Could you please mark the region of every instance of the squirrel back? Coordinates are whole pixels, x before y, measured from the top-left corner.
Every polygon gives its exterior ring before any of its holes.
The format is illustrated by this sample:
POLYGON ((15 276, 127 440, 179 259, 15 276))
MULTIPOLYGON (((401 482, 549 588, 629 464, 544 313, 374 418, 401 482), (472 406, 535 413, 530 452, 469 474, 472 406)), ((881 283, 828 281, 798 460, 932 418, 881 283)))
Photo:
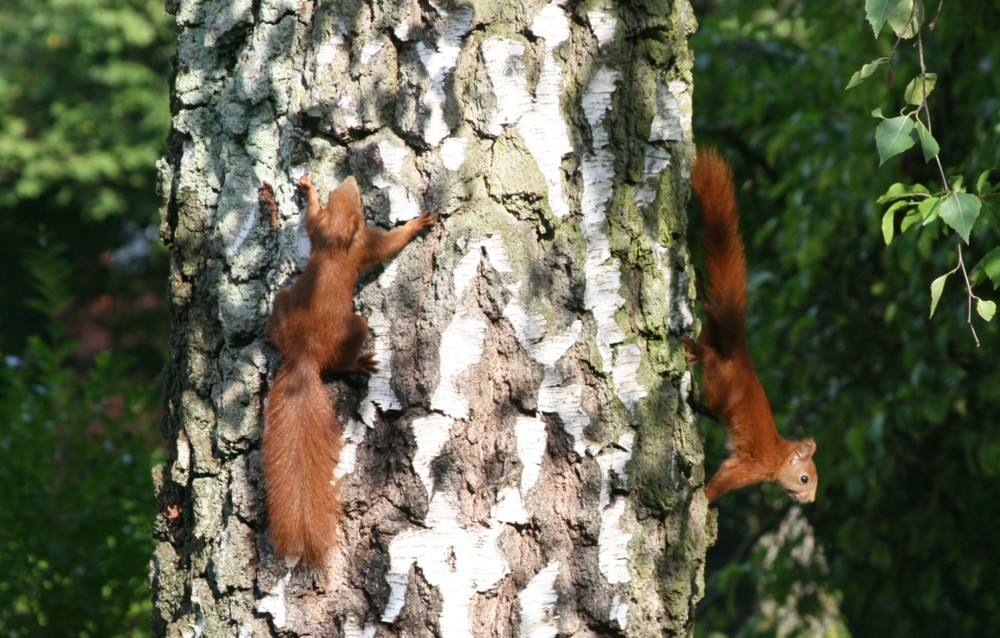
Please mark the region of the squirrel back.
POLYGON ((747 301, 746 266, 731 171, 727 162, 713 149, 699 149, 692 170, 692 186, 701 204, 705 230, 705 269, 708 280, 707 290, 700 291, 706 316, 699 342, 685 341, 689 362, 702 365, 702 383, 707 411, 725 426, 731 453, 705 489, 710 502, 728 491, 762 481, 777 481, 794 500, 811 503, 815 498, 817 474, 813 456, 816 447, 813 440, 787 441, 778 432, 768 400, 750 359, 745 324, 747 301))

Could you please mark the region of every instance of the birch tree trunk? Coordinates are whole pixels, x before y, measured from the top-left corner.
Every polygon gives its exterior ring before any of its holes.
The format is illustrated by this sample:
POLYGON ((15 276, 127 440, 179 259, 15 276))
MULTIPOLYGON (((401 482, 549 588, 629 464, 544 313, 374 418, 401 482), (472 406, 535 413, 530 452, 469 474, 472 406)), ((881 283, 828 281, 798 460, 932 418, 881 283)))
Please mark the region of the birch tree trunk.
POLYGON ((173 131, 160 168, 163 193, 162 235, 171 248, 172 358, 167 368, 164 434, 170 445, 169 463, 156 472, 159 513, 151 575, 157 636, 659 636, 691 633, 711 526, 706 523, 701 443, 685 399, 691 382, 680 342, 692 329, 690 269, 685 242, 691 139, 691 65, 686 39, 695 24, 687 1, 594 2, 382 0, 317 1, 182 0, 168 5, 178 24, 179 51, 173 89, 173 131), (307 171, 324 195, 350 174, 361 184, 368 223, 389 228, 424 211, 441 211, 439 223, 359 282, 355 306, 369 320, 380 371, 369 380, 330 379, 345 437, 345 451, 333 479, 341 483, 347 516, 335 555, 323 570, 290 567, 272 553, 266 522, 260 452, 263 401, 281 357, 262 337, 275 292, 295 278, 308 253, 296 180, 307 171))

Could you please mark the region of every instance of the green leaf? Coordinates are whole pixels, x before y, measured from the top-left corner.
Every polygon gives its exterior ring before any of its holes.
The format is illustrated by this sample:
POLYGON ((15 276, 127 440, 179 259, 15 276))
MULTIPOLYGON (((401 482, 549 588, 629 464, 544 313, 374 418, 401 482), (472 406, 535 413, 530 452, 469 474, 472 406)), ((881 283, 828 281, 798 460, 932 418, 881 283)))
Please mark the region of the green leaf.
POLYGON ((943 291, 945 282, 947 278, 951 273, 948 273, 937 278, 932 282, 930 287, 931 293, 931 302, 929 318, 932 318, 943 291))
POLYGON ((994 248, 993 250, 989 251, 983 260, 984 264, 984 269, 987 275, 994 285, 994 289, 1000 286, 1000 248, 994 248))
POLYGON ((899 37, 906 39, 914 37, 921 26, 923 13, 923 4, 918 0, 915 2, 912 0, 903 0, 896 5, 895 9, 891 11, 887 18, 887 23, 899 37), (914 13, 914 5, 916 5, 916 10, 914 13))
POLYGON ((893 238, 895 225, 894 220, 894 211, 892 207, 883 215, 882 222, 882 230, 884 239, 886 246, 890 245, 893 238))
POLYGON ((978 314, 986 321, 990 321, 996 313, 996 303, 992 301, 980 299, 977 298, 976 309, 978 314))
MULTIPOLYGON (((859 84, 874 73, 880 66, 889 62, 890 58, 886 57, 882 57, 864 65, 861 69, 853 74, 845 90, 849 89, 859 84)), ((881 117, 881 109, 876 109, 878 113, 877 117, 881 117)))
POLYGON ((866 0, 865 9, 867 19, 872 26, 876 38, 885 24, 889 19, 890 15, 901 5, 907 4, 912 6, 912 0, 866 0))
POLYGON ((980 212, 981 202, 977 196, 966 193, 952 193, 941 200, 940 217, 953 229, 960 234, 963 240, 967 243, 973 226, 980 212))
POLYGON ((901 222, 900 233, 903 234, 909 229, 921 221, 922 217, 920 213, 915 211, 906 215, 901 222))
POLYGON ((989 251, 977 264, 973 269, 973 274, 983 271, 993 284, 994 289, 1000 288, 1000 246, 989 251))
POLYGON ((918 121, 916 125, 916 131, 924 156, 925 162, 929 162, 933 158, 938 155, 940 148, 938 143, 929 130, 925 127, 923 123, 918 121))
POLYGON ((880 107, 873 109, 871 113, 872 117, 878 118, 880 119, 884 119, 884 117, 882 111, 880 107))
POLYGON ((987 180, 993 169, 987 169, 980 174, 976 184, 976 190, 979 195, 984 196, 989 194, 992 190, 991 186, 987 180))
POLYGON ((891 185, 884 194, 875 201, 880 204, 903 198, 910 198, 916 195, 929 195, 929 190, 923 185, 918 183, 913 185, 906 184, 897 182, 891 185))
POLYGON ((894 221, 896 211, 914 205, 913 201, 903 200, 899 200, 892 203, 883 215, 882 224, 882 230, 884 239, 887 246, 891 243, 894 235, 894 230, 895 226, 894 221))
POLYGON ((912 147, 918 140, 913 119, 907 116, 899 116, 882 121, 876 128, 875 139, 877 148, 880 158, 880 165, 884 164, 890 158, 912 147))
POLYGON ((937 74, 933 73, 926 73, 911 80, 904 91, 904 99, 909 103, 913 105, 918 105, 922 104, 933 90, 936 84, 937 74))
POLYGON ((926 199, 918 204, 917 208, 923 221, 923 227, 931 223, 938 218, 940 211, 940 205, 941 199, 938 197, 931 197, 926 199))

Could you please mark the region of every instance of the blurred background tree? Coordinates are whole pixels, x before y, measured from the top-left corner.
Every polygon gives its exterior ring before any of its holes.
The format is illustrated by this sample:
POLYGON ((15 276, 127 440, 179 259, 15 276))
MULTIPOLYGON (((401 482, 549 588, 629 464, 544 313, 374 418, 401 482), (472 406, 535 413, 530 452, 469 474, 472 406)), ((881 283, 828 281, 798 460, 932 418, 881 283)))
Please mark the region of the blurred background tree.
POLYGON ((170 22, 159 0, 5 0, 0 6, 0 267, 0 458, 0 634, 7 636, 148 636, 150 604, 146 584, 154 512, 150 467, 161 446, 156 427, 161 393, 157 376, 162 366, 168 322, 164 306, 165 254, 156 238, 155 162, 163 151, 169 124, 169 60, 173 46, 170 22))
MULTIPOLYGON (((37 327, 39 313, 23 304, 32 287, 21 260, 23 247, 37 245, 40 235, 67 245, 66 257, 74 269, 72 285, 77 303, 84 307, 106 292, 136 300, 143 288, 162 298, 164 253, 149 228, 155 228, 159 199, 155 191, 155 163, 164 150, 169 121, 168 72, 173 43, 171 26, 159 0, 49 0, 42 2, 7 0, 0 7, 0 57, 3 61, 0 96, 0 267, 5 275, 0 291, 0 333, 4 352, 17 352, 37 327)), ((134 332, 134 326, 115 326, 114 334, 119 340, 134 332)), ((101 308, 105 321, 130 318, 101 308)))
MULTIPOLYGON (((798 511, 779 489, 748 488, 719 500, 719 541, 709 554, 708 592, 700 608, 700 635, 1000 636, 1000 584, 990 575, 1000 548, 1000 513, 991 505, 1000 468, 1000 439, 994 422, 1000 400, 997 324, 974 320, 982 345, 978 350, 967 327, 965 295, 952 279, 932 321, 928 320, 930 281, 955 266, 956 241, 942 239, 942 224, 911 231, 886 249, 880 228, 885 206, 874 203, 892 182, 941 182, 916 147, 878 168, 872 109, 895 115, 903 104, 903 89, 918 70, 912 41, 901 43, 889 85, 884 73, 845 93, 849 78, 865 63, 889 53, 894 41, 886 34, 876 42, 861 2, 749 1, 717 0, 694 2, 701 28, 690 43, 695 53, 695 129, 699 144, 718 146, 734 164, 750 271, 749 331, 754 358, 780 427, 789 437, 815 436, 820 479, 817 503, 798 511)), ((945 167, 973 182, 982 170, 1000 166, 1000 82, 999 11, 964 11, 945 2, 935 30, 924 32, 925 59, 939 81, 930 101, 945 167)), ((977 226, 964 258, 972 265, 998 240, 996 216, 991 210, 977 226)), ((725 457, 721 430, 708 421, 707 473, 725 457)), ((975 293, 997 300, 988 283, 975 293)), ((697 214, 691 239, 697 251, 697 214)))

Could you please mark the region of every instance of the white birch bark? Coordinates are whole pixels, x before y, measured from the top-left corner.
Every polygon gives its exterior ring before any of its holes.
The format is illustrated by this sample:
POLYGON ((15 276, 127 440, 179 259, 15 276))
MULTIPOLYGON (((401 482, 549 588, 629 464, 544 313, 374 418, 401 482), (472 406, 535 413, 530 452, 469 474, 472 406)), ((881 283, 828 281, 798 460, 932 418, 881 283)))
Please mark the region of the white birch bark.
POLYGON ((162 233, 172 250, 171 301, 175 312, 164 424, 171 461, 157 473, 159 544, 151 564, 156 636, 659 636, 690 633, 708 541, 700 443, 685 401, 690 384, 680 344, 693 324, 684 208, 691 146, 690 57, 685 41, 694 23, 687 2, 634 3, 545 1, 448 3, 429 0, 315 2, 190 0, 171 6, 179 26, 173 133, 160 167, 164 199, 162 233), (262 404, 279 356, 262 338, 275 291, 294 279, 308 252, 295 183, 307 171, 324 194, 350 174, 361 184, 369 224, 390 227, 426 211, 441 211, 441 222, 360 281, 355 305, 369 320, 380 371, 369 380, 332 379, 346 447, 333 478, 342 484, 348 520, 336 533, 342 546, 324 569, 312 573, 275 558, 268 539, 259 449, 262 404))

